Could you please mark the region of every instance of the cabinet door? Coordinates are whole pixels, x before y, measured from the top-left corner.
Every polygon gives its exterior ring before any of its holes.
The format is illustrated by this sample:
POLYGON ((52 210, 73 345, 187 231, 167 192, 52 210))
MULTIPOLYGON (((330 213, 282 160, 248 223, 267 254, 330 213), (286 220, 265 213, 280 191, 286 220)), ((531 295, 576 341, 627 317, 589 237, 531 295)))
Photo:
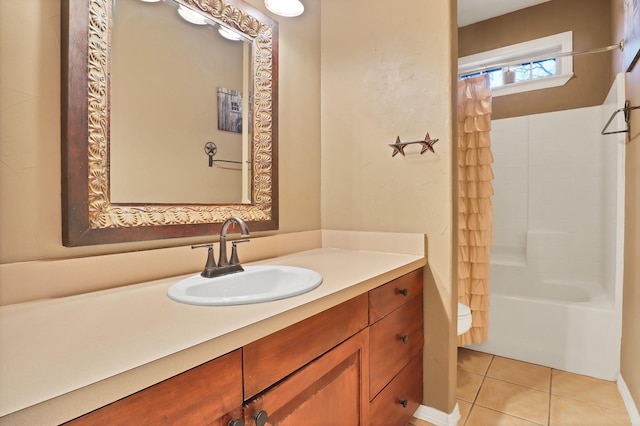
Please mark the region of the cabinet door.
POLYGON ((241 417, 242 393, 242 378, 241 349, 233 352, 194 368, 83 416, 70 422, 73 426, 85 425, 227 425, 230 420, 241 417))
POLYGON ((308 364, 245 405, 245 421, 248 426, 255 426, 254 414, 264 411, 268 415, 267 425, 297 426, 301 425, 310 426, 344 425, 355 426, 368 424, 368 374, 366 370, 368 363, 369 329, 365 329, 317 359, 308 364))

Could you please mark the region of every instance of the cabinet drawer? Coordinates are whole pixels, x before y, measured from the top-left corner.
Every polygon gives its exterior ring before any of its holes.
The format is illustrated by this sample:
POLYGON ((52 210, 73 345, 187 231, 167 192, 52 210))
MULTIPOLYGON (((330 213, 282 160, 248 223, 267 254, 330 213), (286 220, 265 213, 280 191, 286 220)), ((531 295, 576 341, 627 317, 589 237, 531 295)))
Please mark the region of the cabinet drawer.
POLYGON ((212 424, 217 425, 228 424, 234 415, 241 419, 242 393, 242 364, 241 349, 215 359, 85 415, 70 422, 72 426, 83 425, 122 425, 126 424, 145 425, 212 424))
POLYGON ((368 310, 367 293, 357 297, 247 345, 243 348, 244 381, 245 399, 253 396, 306 364, 366 327, 368 318, 368 310))
POLYGON ((423 396, 423 386, 422 382, 423 374, 423 361, 422 352, 420 350, 400 372, 380 393, 371 403, 370 408, 370 426, 379 425, 383 426, 390 425, 405 425, 415 412, 418 407, 422 402, 423 396))
POLYGON ((404 305, 374 324, 370 326, 370 400, 374 397, 406 364, 415 354, 422 349, 424 340, 423 331, 423 314, 422 310, 423 302, 422 297, 415 297, 404 305))
POLYGON ((369 292, 369 323, 372 324, 389 313, 401 306, 409 300, 419 295, 422 295, 423 283, 423 270, 419 269, 396 279, 369 292))

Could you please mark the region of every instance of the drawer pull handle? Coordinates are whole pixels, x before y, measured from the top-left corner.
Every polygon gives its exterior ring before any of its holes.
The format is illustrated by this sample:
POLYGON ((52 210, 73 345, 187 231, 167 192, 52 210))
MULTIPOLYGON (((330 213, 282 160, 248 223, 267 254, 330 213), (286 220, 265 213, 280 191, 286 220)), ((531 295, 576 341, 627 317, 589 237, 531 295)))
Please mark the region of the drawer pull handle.
POLYGON ((407 295, 408 297, 408 289, 404 288, 402 289, 398 289, 398 293, 401 294, 406 297, 407 295))
POLYGON ((267 415, 266 411, 260 411, 253 414, 253 418, 256 426, 263 426, 267 423, 268 419, 268 415, 267 415))
POLYGON ((240 419, 233 419, 235 420, 231 420, 228 424, 228 426, 245 426, 245 424, 244 420, 240 419))
POLYGON ((406 408, 408 404, 408 400, 404 399, 402 399, 399 401, 400 405, 401 405, 405 408, 406 408))
POLYGON ((400 339, 404 344, 408 343, 409 337, 408 335, 402 335, 401 337, 400 335, 400 339))

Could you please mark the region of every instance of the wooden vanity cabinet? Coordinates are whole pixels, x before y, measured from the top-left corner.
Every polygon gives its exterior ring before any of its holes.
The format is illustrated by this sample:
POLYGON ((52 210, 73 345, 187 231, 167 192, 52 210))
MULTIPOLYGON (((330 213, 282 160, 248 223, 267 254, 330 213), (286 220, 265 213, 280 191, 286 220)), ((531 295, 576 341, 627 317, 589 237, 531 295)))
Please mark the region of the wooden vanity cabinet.
POLYGON ((422 273, 420 269, 251 343, 242 348, 157 384, 72 421, 72 425, 118 424, 155 425, 168 424, 232 426, 277 425, 405 425, 422 401, 422 364, 423 328, 422 273), (262 419, 254 419, 258 413, 262 419))
POLYGON ((251 399, 245 402, 245 425, 405 425, 422 401, 423 299, 422 270, 417 270, 308 319, 245 346, 243 355, 245 398, 249 395, 251 399), (255 421, 254 415, 263 412, 265 423, 255 421), (335 344, 356 332, 354 336, 340 344, 335 344))
POLYGON ((241 350, 236 350, 122 399, 110 404, 67 423, 74 426, 92 425, 205 425, 228 426, 233 419, 242 419, 242 363, 241 350))

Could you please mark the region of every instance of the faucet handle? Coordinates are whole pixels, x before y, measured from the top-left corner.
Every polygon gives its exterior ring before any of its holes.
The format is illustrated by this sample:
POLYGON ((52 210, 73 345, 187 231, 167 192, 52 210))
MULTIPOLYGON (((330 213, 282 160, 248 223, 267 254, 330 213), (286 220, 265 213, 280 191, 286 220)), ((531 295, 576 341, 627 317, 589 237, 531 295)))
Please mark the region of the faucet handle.
POLYGON ((242 240, 238 240, 232 241, 232 250, 230 260, 229 264, 233 265, 238 265, 240 264, 237 253, 237 244, 242 243, 249 242, 252 240, 246 239, 242 240))
POLYGON ((236 240, 232 241, 232 246, 237 244, 242 243, 250 242, 252 240, 248 239, 244 239, 242 240, 236 240))
POLYGON ((214 247, 213 243, 208 243, 206 244, 192 245, 191 247, 192 249, 199 248, 204 248, 204 247, 208 248, 208 252, 206 264, 204 270, 200 275, 206 278, 210 278, 214 276, 216 265, 214 257, 214 247))
POLYGON ((213 247, 213 243, 206 243, 204 244, 192 245, 191 248, 194 249, 198 248, 202 248, 207 247, 205 248, 213 247))

